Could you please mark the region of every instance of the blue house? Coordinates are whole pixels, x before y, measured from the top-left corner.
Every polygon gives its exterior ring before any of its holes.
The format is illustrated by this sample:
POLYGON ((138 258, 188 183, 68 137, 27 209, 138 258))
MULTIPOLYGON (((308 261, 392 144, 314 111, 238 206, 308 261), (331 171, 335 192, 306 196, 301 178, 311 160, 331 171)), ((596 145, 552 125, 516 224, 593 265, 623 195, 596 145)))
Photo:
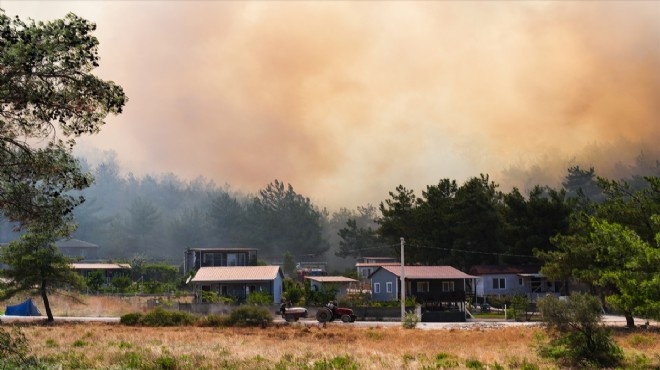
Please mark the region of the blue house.
MULTIPOLYGON (((465 321, 465 302, 473 300, 476 277, 465 273, 451 266, 404 266, 406 289, 406 297, 415 297, 416 301, 421 304, 423 313, 422 321, 465 321)), ((370 275, 373 301, 389 301, 398 300, 400 296, 401 266, 381 266, 370 275)))

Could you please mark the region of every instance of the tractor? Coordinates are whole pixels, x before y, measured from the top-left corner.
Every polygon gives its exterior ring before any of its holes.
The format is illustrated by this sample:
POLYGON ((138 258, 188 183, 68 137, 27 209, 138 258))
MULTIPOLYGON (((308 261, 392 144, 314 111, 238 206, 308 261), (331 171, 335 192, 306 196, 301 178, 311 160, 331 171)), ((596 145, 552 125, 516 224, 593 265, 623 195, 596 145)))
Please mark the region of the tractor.
POLYGON ((351 308, 344 308, 336 307, 331 303, 321 308, 316 312, 316 318, 320 323, 324 323, 329 321, 333 321, 339 319, 345 323, 351 323, 356 320, 356 316, 351 308))

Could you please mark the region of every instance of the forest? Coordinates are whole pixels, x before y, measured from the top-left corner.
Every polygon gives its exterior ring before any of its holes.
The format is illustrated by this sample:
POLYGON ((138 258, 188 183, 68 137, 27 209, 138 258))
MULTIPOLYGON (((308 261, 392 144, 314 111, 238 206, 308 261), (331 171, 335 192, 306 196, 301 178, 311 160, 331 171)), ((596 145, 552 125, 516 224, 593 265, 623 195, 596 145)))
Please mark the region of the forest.
MULTIPOLYGON (((344 208, 331 212, 295 191, 292 185, 276 179, 253 195, 233 190, 229 184, 219 185, 203 177, 186 182, 171 173, 138 177, 131 174, 123 175, 115 153, 110 150, 97 165, 91 165, 83 158, 79 158, 82 169, 93 174, 94 184, 80 192, 85 201, 74 209, 74 217, 78 226, 72 237, 99 245, 99 258, 117 261, 142 260, 167 263, 176 266, 182 263, 184 249, 191 247, 247 247, 259 249, 259 259, 265 262, 280 262, 287 251, 298 261, 326 261, 330 271, 341 272, 352 270, 356 258, 363 256, 399 255, 399 237, 406 238, 406 259, 407 263, 448 264, 466 270, 474 264, 541 264, 534 252, 552 250, 551 237, 569 231, 571 213, 588 208, 591 203, 601 203, 608 197, 602 187, 607 179, 599 179, 595 168, 569 167, 560 188, 539 185, 525 192, 515 188, 505 193, 485 173, 474 176, 461 184, 451 179, 441 179, 436 185, 428 185, 419 195, 401 184, 378 205, 369 204, 352 209, 344 208)), ((649 188, 644 176, 660 176, 660 165, 640 154, 630 172, 637 174, 621 180, 635 190, 649 188)), ((7 242, 17 237, 12 223, 3 220, 0 230, 0 241, 7 242)))

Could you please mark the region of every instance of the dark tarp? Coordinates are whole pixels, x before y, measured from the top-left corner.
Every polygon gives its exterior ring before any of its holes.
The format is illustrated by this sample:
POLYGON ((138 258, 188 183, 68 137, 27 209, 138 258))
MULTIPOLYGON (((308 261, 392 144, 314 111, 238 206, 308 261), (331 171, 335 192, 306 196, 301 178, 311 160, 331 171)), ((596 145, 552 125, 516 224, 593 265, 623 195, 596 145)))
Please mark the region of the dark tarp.
POLYGON ((41 316, 41 314, 37 307, 34 304, 30 298, 21 303, 16 305, 11 306, 7 306, 5 311, 5 315, 10 316, 41 316))

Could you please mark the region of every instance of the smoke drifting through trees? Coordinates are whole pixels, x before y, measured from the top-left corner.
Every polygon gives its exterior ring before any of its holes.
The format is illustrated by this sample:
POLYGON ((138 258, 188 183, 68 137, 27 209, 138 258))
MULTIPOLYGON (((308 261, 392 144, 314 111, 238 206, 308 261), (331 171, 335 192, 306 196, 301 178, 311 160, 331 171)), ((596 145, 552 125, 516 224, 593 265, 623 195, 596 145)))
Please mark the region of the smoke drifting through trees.
POLYGON ((102 2, 50 2, 28 3, 13 1, 2 3, 9 14, 48 18, 71 11, 96 21, 102 48, 102 73, 122 81, 133 102, 123 115, 87 144, 116 150, 122 163, 136 174, 171 171, 188 180, 201 173, 217 182, 229 180, 236 189, 254 193, 274 178, 282 178, 296 185, 296 190, 334 210, 376 202, 400 183, 419 189, 446 176, 462 182, 479 173, 487 173, 506 190, 515 186, 528 191, 537 183, 558 186, 568 166, 595 167, 601 175, 615 178, 617 161, 626 167, 640 151, 656 150, 660 127, 660 15, 655 2, 389 2, 385 3, 297 2, 272 4, 268 2, 102 2))

